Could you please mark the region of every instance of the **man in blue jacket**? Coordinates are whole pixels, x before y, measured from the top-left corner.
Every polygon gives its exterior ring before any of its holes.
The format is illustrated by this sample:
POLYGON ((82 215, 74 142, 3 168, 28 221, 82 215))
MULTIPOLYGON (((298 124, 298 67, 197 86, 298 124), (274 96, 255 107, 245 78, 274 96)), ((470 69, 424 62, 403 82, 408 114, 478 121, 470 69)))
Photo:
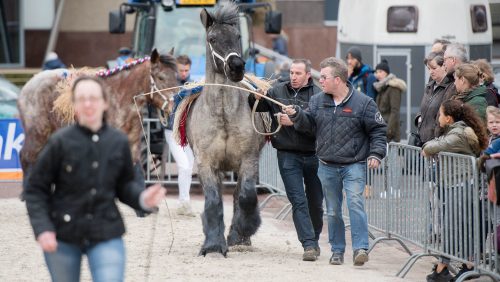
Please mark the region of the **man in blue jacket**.
POLYGON ((328 221, 329 241, 331 245, 332 255, 330 259, 330 264, 339 265, 344 262, 345 242, 345 227, 342 215, 342 208, 343 192, 345 191, 350 218, 353 254, 353 264, 359 266, 368 261, 368 229, 367 218, 364 205, 365 201, 363 194, 366 183, 366 165, 370 168, 377 168, 386 154, 386 139, 387 127, 373 99, 368 97, 355 89, 347 81, 347 66, 342 60, 333 57, 323 60, 320 65, 321 71, 320 81, 323 91, 315 95, 310 99, 308 112, 299 107, 287 106, 284 110, 290 117, 296 129, 307 134, 316 134, 316 153, 319 160, 318 175, 321 181, 326 202, 328 221))
POLYGON ((347 52, 346 59, 348 67, 348 80, 353 86, 357 91, 364 93, 375 101, 377 93, 373 87, 373 83, 377 81, 372 69, 369 65, 363 64, 361 50, 356 47, 351 47, 347 52))

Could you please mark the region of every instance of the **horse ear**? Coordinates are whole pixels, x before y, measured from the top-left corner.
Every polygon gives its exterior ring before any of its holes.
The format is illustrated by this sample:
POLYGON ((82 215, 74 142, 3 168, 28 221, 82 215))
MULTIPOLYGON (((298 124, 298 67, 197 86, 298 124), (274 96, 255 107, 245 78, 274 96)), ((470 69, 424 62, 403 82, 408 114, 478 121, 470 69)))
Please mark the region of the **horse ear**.
POLYGON ((203 8, 203 9, 200 13, 200 15, 201 21, 205 28, 207 29, 213 24, 213 20, 211 16, 205 8, 203 8))
POLYGON ((152 51, 150 58, 150 61, 153 63, 157 63, 159 60, 160 55, 159 54, 156 48, 152 51))
POLYGON ((168 54, 173 56, 174 54, 174 47, 172 47, 168 54))

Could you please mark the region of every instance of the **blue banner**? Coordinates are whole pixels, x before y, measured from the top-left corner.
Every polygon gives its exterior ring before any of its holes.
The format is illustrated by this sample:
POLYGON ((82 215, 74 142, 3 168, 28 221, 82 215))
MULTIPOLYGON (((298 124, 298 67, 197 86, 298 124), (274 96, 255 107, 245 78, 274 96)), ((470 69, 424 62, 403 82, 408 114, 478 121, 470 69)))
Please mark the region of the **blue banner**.
POLYGON ((19 119, 0 119, 0 179, 10 178, 9 176, 15 175, 19 175, 21 171, 20 156, 20 151, 24 142, 25 137, 21 123, 19 119))

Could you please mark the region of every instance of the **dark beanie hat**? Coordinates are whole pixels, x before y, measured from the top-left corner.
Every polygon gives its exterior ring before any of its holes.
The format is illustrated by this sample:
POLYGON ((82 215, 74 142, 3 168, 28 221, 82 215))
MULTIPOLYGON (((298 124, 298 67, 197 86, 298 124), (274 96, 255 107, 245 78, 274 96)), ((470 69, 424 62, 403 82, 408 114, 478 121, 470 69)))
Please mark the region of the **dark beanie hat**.
POLYGON ((390 70, 388 62, 386 59, 384 59, 376 66, 375 70, 382 70, 386 72, 388 74, 390 74, 390 70))
POLYGON ((358 47, 352 47, 348 49, 347 54, 351 54, 351 58, 352 57, 356 59, 360 62, 362 62, 362 58, 361 51, 358 47))

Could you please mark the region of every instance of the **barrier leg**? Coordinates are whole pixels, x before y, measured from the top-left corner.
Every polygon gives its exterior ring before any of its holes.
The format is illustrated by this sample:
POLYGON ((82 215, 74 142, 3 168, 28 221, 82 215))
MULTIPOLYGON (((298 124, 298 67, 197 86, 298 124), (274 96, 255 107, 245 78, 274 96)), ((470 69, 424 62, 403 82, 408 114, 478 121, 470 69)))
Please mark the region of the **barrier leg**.
MULTIPOLYGON (((482 276, 481 274, 474 270, 473 271, 469 271, 460 276, 457 280, 454 281, 459 282, 460 282, 468 280, 470 278, 478 278, 482 276)), ((496 278, 491 275, 487 274, 482 274, 485 276, 487 276, 493 279, 493 281, 498 281, 497 278, 496 278)))
POLYGON ((272 198, 276 197, 283 196, 278 193, 274 193, 270 195, 265 198, 259 206, 259 209, 262 210, 269 201, 272 198))
POLYGON ((279 212, 278 212, 274 218, 277 219, 283 220, 282 219, 281 217, 282 215, 287 209, 291 208, 291 203, 286 204, 279 212))
MULTIPOLYGON (((415 254, 412 261, 408 261, 409 263, 406 268, 406 270, 404 267, 400 270, 396 276, 401 276, 399 277, 404 278, 406 275, 411 269, 417 260, 423 257, 430 256, 432 256, 436 258, 439 258, 439 255, 431 254, 415 254)), ((406 264, 405 265, 406 267, 406 264)))
POLYGON ((375 239, 368 251, 368 254, 372 251, 376 244, 383 241, 397 241, 411 257, 413 254, 402 240, 398 238, 385 237, 381 237, 376 239, 375 239))

